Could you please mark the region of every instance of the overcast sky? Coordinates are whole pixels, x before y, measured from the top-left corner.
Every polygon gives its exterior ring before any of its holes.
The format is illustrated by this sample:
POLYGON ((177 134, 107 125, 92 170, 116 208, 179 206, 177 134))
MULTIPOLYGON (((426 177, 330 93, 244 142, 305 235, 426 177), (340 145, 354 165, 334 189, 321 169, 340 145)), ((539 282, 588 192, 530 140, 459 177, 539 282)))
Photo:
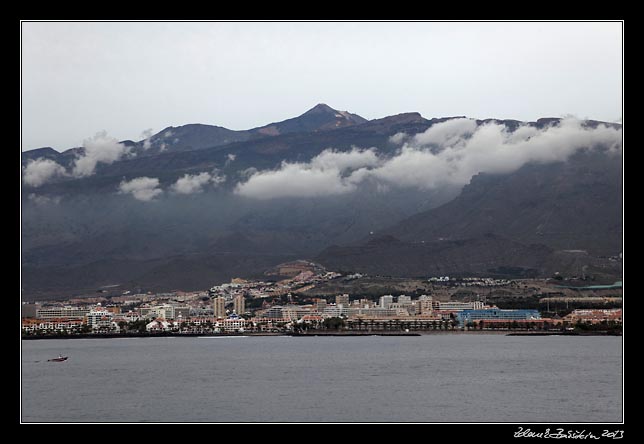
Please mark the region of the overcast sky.
POLYGON ((583 118, 616 122, 622 115, 622 22, 569 23, 477 23, 419 22, 405 23, 345 22, 339 23, 311 22, 22 22, 22 150, 51 146, 60 152, 79 145, 102 130, 119 140, 142 140, 144 130, 159 131, 168 126, 198 123, 217 125, 239 131, 300 115, 319 102, 372 119, 405 112, 419 111, 425 118, 461 115, 474 118, 498 118, 526 120, 571 114, 583 118))

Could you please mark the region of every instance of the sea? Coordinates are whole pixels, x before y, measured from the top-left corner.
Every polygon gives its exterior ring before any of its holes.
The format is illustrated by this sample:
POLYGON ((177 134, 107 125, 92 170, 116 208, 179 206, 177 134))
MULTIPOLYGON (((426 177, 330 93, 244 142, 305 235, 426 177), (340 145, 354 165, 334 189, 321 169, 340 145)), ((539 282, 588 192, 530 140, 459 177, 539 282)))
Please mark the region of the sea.
POLYGON ((623 356, 622 337, 580 336, 517 336, 446 333, 416 336, 304 337, 276 336, 176 337, 23 340, 21 344, 21 421, 45 423, 129 423, 136 422, 181 423, 347 422, 386 423, 618 423, 623 421, 623 356), (47 362, 60 354, 70 357, 66 362, 47 362))

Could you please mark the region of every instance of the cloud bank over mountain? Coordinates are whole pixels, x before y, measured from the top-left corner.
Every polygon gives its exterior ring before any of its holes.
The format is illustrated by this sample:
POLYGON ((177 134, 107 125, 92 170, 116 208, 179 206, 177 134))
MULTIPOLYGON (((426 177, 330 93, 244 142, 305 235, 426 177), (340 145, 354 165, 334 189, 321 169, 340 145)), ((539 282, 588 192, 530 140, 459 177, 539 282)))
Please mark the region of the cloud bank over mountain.
POLYGON ((511 173, 528 163, 548 163, 565 161, 578 150, 608 147, 608 152, 616 153, 622 150, 622 130, 600 124, 595 127, 586 126, 583 121, 573 118, 566 118, 553 125, 542 128, 523 124, 512 132, 503 124, 489 122, 479 126, 474 119, 460 118, 436 124, 421 133, 411 136, 399 132, 390 138, 390 142, 403 145, 391 156, 379 155, 374 148, 366 149, 354 148, 347 152, 337 152, 329 148, 313 158, 310 162, 282 163, 278 169, 254 172, 247 180, 236 187, 235 192, 240 195, 260 199, 287 197, 306 197, 342 194, 355 191, 359 185, 370 180, 376 182, 380 190, 385 186, 410 187, 421 189, 436 189, 442 187, 461 187, 467 184, 474 175, 481 173, 511 173))
POLYGON ((84 140, 83 145, 84 151, 76 158, 72 173, 76 177, 85 177, 94 174, 97 164, 102 163, 110 164, 120 159, 130 153, 130 148, 121 143, 116 139, 108 135, 105 131, 97 133, 94 137, 84 140))
POLYGON ((588 251, 588 256, 555 260, 556 271, 575 274, 578 268, 599 261, 601 278, 613 279, 616 265, 599 258, 621 252, 621 125, 587 120, 544 118, 534 122, 495 119, 475 120, 459 116, 425 119, 418 113, 407 113, 346 125, 329 106, 318 105, 301 116, 264 127, 279 127, 279 134, 265 134, 255 130, 234 131, 212 125, 194 124, 166 128, 156 134, 146 129, 139 140, 118 142, 103 132, 62 153, 48 147, 22 153, 22 232, 25 293, 31 296, 90 293, 102 285, 151 286, 155 289, 198 289, 236 277, 261 276, 265 268, 293 258, 314 258, 333 246, 340 248, 320 257, 326 267, 390 274, 425 274, 437 263, 442 272, 509 273, 513 276, 548 276, 553 269, 543 267, 544 251, 588 251), (522 244, 540 246, 503 256, 486 254, 522 244), (416 240, 472 240, 462 246, 439 241, 422 244, 416 240), (484 237, 492 233, 512 243, 484 237), (371 241, 381 242, 374 251, 371 241))
POLYGON ((235 191, 238 195, 262 199, 285 197, 310 197, 345 194, 356 190, 357 186, 350 175, 345 177, 346 171, 354 171, 358 168, 376 166, 379 161, 375 149, 362 150, 354 147, 350 152, 340 152, 329 149, 325 150, 316 156, 308 163, 295 163, 283 162, 278 170, 255 172, 247 181, 238 185, 235 191))

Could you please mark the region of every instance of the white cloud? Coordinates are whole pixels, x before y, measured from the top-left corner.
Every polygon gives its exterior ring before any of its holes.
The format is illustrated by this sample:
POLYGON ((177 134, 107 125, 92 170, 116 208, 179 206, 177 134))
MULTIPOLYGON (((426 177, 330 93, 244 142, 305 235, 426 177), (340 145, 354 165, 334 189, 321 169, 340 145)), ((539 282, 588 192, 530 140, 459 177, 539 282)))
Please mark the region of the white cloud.
POLYGON ((87 139, 83 142, 84 152, 77 157, 73 169, 73 175, 77 177, 85 177, 94 174, 97 163, 103 163, 110 164, 120 159, 125 155, 130 153, 131 149, 120 143, 114 138, 109 136, 104 131, 97 133, 92 139, 87 139))
POLYGON ((341 171, 367 166, 375 166, 378 162, 378 157, 374 148, 363 150, 353 147, 351 151, 345 152, 326 149, 311 160, 311 169, 330 170, 337 169, 341 171))
POLYGON ((436 156, 430 152, 417 149, 408 146, 404 146, 398 155, 384 162, 381 166, 371 169, 360 169, 352 174, 352 179, 357 182, 362 182, 369 177, 391 184, 405 187, 434 188, 444 184, 442 180, 435 174, 436 171, 445 170, 448 166, 436 156))
POLYGON ((38 187, 58 176, 66 176, 67 174, 64 168, 53 160, 43 158, 39 158, 35 160, 29 160, 27 164, 23 167, 23 182, 27 185, 34 187, 38 187))
POLYGON ((466 118, 458 118, 435 124, 422 133, 416 134, 413 138, 413 144, 419 146, 435 145, 442 146, 450 146, 473 134, 477 128, 477 124, 475 120, 466 118))
POLYGON ((282 197, 308 197, 343 194, 356 190, 356 185, 347 177, 343 177, 343 172, 360 167, 375 165, 379 160, 374 149, 360 150, 355 148, 348 152, 340 152, 328 149, 312 159, 310 163, 293 163, 283 162, 278 170, 258 172, 251 175, 247 182, 238 184, 235 193, 245 196, 262 199, 266 199, 282 197))
POLYGON ((600 125, 595 128, 584 127, 582 121, 574 118, 565 118, 558 123, 541 129, 525 125, 510 133, 504 125, 492 122, 476 127, 476 122, 470 119, 455 119, 434 125, 424 132, 413 137, 391 157, 378 156, 374 149, 362 150, 355 148, 348 152, 324 151, 307 163, 283 163, 278 170, 251 172, 247 181, 237 186, 236 193, 254 198, 267 199, 277 197, 307 197, 348 193, 357 189, 358 185, 367 181, 375 181, 379 191, 388 190, 383 185, 424 189, 433 189, 446 186, 461 187, 468 183, 473 176, 479 173, 511 173, 529 162, 546 163, 565 161, 578 150, 608 147, 608 153, 619 153, 622 148, 622 130, 600 125))
POLYGON ((190 194, 202 192, 208 184, 212 184, 216 186, 226 181, 226 176, 220 173, 216 168, 212 173, 204 172, 194 175, 186 174, 177 180, 171 187, 172 191, 178 194, 190 194))
POLYGON ((465 132, 461 133, 462 137, 458 138, 448 131, 436 132, 442 136, 432 138, 432 142, 441 139, 447 144, 438 151, 430 150, 418 145, 407 144, 402 147, 400 153, 376 168, 361 173, 361 177, 370 176, 399 186, 410 186, 427 189, 447 185, 461 186, 467 184, 473 176, 479 173, 510 173, 529 162, 546 163, 565 161, 578 150, 604 146, 610 147, 610 151, 618 151, 621 147, 622 130, 600 125, 595 129, 583 127, 582 122, 576 119, 568 118, 555 125, 540 130, 532 127, 524 126, 511 133, 502 124, 490 123, 480 126, 473 133, 465 132))
POLYGON ((144 131, 143 131, 140 137, 143 139, 143 148, 144 150, 148 150, 151 146, 152 142, 151 138, 153 134, 153 130, 154 129, 150 128, 144 131))
POLYGON ((151 178, 143 176, 127 181, 122 181, 119 185, 119 192, 123 194, 131 194, 135 199, 148 202, 164 192, 159 188, 159 182, 158 178, 151 178))
POLYGON ((198 193, 203 191, 203 187, 208 184, 211 180, 211 176, 208 172, 204 172, 199 174, 193 175, 186 174, 182 177, 177 180, 171 187, 172 191, 179 194, 189 194, 198 193))
POLYGON ((355 185, 342 180, 339 170, 331 170, 313 169, 305 164, 296 163, 292 164, 283 163, 280 170, 260 172, 254 175, 245 183, 238 185, 235 192, 244 196, 262 199, 285 197, 310 197, 328 195, 343 194, 355 190, 355 185))
POLYGON ((389 138, 389 141, 394 144, 398 145, 402 143, 408 136, 406 133, 402 132, 395 134, 389 138))
POLYGON ((243 170, 239 172, 239 176, 244 179, 247 179, 258 173, 258 169, 254 167, 250 167, 248 168, 243 170))

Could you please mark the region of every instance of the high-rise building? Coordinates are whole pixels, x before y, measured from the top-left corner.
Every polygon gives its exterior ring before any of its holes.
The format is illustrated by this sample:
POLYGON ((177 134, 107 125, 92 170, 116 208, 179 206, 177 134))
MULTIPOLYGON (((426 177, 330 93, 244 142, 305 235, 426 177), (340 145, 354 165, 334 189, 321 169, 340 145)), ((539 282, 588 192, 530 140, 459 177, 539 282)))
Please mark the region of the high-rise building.
POLYGON ((35 318, 37 314, 37 310, 41 308, 40 304, 28 303, 23 303, 21 307, 21 317, 24 318, 35 318))
POLYGON ((92 327, 93 329, 101 327, 109 326, 111 322, 113 314, 110 312, 99 306, 86 313, 86 321, 88 325, 92 327))
POLYGON ((335 299, 336 301, 336 305, 342 305, 343 307, 348 308, 349 304, 349 294, 344 294, 340 295, 337 295, 335 299))
POLYGON ((433 302, 431 297, 423 299, 422 300, 422 295, 416 302, 416 314, 431 314, 433 310, 433 302))
POLYGON ((317 312, 322 314, 327 306, 327 302, 326 299, 320 298, 319 298, 316 303, 317 312))
POLYGON ((225 305, 225 298, 221 296, 216 298, 215 298, 213 302, 214 316, 216 318, 225 318, 226 316, 225 305))
POLYGON ((411 296, 403 295, 399 295, 401 296, 398 296, 397 302, 402 305, 412 304, 411 296))
POLYGON ((387 309, 388 309, 393 302, 393 296, 391 295, 385 295, 380 297, 379 302, 380 308, 387 309))
POLYGON ((245 301, 244 296, 240 294, 240 295, 235 296, 233 300, 233 307, 236 314, 241 315, 245 313, 245 301))

